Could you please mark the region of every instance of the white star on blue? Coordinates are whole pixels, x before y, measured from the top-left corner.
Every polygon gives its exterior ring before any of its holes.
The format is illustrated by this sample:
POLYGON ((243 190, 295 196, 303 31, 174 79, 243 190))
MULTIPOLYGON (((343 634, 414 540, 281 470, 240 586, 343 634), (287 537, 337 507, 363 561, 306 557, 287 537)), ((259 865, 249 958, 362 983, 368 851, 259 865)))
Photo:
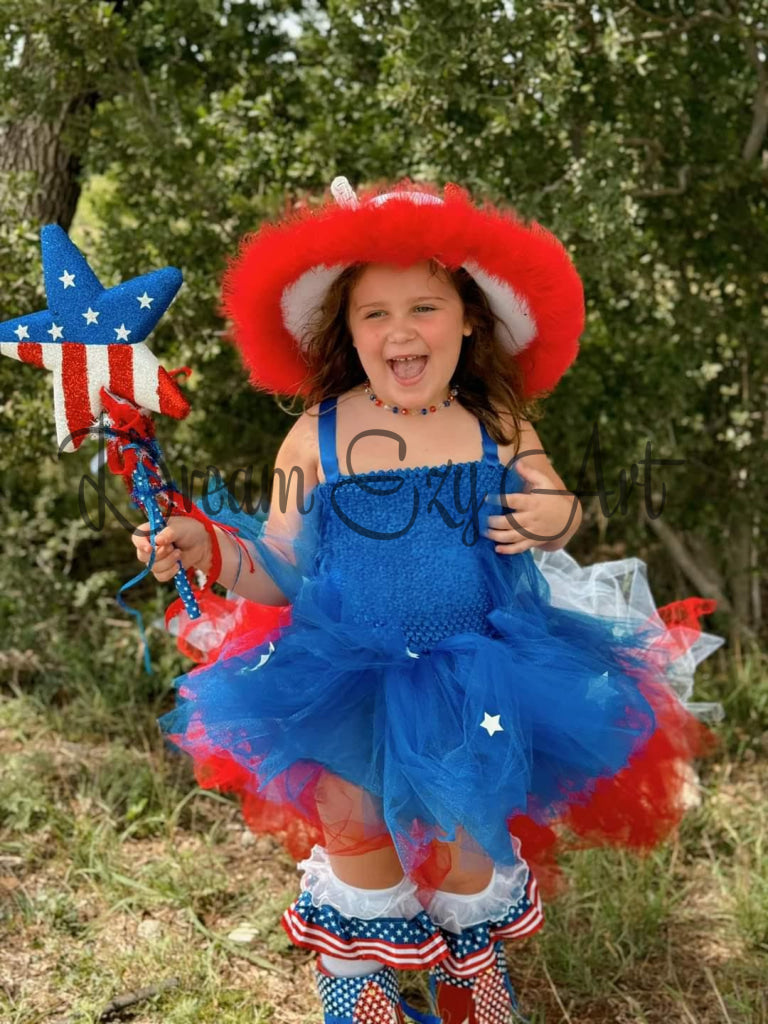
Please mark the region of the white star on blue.
POLYGON ((596 678, 591 678, 588 685, 587 695, 587 699, 595 702, 602 707, 606 707, 614 692, 614 688, 609 682, 609 674, 606 670, 602 675, 596 678))
POLYGON ((59 225, 46 225, 41 232, 42 258, 48 308, 0 323, 0 343, 26 341, 44 344, 73 342, 91 345, 138 344, 148 337, 174 298, 182 282, 181 272, 175 267, 168 266, 124 282, 112 288, 103 287, 82 254, 59 225))
POLYGON ((504 727, 500 724, 500 715, 491 715, 485 711, 483 720, 479 727, 486 730, 489 736, 493 736, 497 732, 504 731, 504 727))

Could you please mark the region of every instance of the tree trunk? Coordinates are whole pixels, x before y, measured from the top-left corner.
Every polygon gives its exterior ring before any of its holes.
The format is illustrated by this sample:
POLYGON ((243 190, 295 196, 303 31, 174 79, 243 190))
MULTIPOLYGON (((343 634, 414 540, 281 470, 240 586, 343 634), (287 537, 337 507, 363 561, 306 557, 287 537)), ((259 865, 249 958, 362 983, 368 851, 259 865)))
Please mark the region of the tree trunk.
POLYGON ((6 179, 6 187, 18 189, 20 183, 29 181, 28 189, 17 208, 22 216, 39 225, 55 222, 68 230, 74 215, 81 190, 80 174, 88 140, 88 130, 98 97, 94 92, 72 98, 63 104, 59 115, 55 120, 43 121, 32 116, 0 130, 0 188, 5 175, 21 175, 16 181, 6 179))
POLYGON ((752 526, 751 517, 745 512, 744 517, 732 523, 730 531, 729 578, 729 589, 732 595, 733 607, 737 620, 751 626, 751 610, 752 588, 751 576, 752 560, 751 556, 752 538, 752 526))

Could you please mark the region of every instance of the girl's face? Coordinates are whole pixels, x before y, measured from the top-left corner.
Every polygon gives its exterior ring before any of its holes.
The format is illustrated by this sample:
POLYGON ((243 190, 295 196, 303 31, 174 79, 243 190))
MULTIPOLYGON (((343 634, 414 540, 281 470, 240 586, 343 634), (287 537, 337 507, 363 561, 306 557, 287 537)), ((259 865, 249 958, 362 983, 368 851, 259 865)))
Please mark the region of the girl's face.
POLYGON ((351 289, 347 317, 355 348, 375 394, 389 404, 408 407, 436 405, 447 397, 448 387, 458 361, 463 337, 468 336, 473 328, 465 316, 462 300, 448 275, 442 272, 434 273, 426 260, 404 269, 384 264, 369 264, 351 289))

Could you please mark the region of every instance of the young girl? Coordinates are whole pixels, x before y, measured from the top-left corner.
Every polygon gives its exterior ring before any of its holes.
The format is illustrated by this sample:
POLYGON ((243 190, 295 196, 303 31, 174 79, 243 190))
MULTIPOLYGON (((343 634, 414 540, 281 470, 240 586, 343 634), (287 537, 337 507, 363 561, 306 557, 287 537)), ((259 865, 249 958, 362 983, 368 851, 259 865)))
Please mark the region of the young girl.
MULTIPOLYGON (((285 914, 284 926, 295 944, 318 951, 317 978, 327 1022, 402 1021, 397 970, 427 968, 436 1012, 446 1024, 496 1024, 516 1017, 516 1002, 505 967, 502 941, 530 936, 544 923, 538 886, 566 829, 582 839, 648 848, 680 820, 685 776, 710 735, 674 695, 667 678, 683 633, 665 630, 658 616, 639 622, 614 585, 611 617, 555 602, 532 552, 560 550, 580 526, 581 508, 551 465, 529 420, 532 395, 551 390, 575 356, 584 315, 581 282, 559 242, 541 228, 494 209, 476 210, 462 192, 404 185, 358 200, 344 179, 336 179, 332 202, 262 230, 245 243, 225 282, 226 303, 254 383, 275 393, 304 395, 307 406, 279 448, 267 529, 247 541, 201 518, 173 517, 156 539, 153 574, 166 581, 182 566, 198 568, 250 603, 290 607, 267 627, 248 633, 180 681, 181 704, 162 721, 168 736, 194 756, 202 783, 240 791, 250 826, 279 835, 295 849, 316 842, 303 868, 302 893, 285 914)), ((135 535, 139 559, 150 561, 151 542, 135 535)))

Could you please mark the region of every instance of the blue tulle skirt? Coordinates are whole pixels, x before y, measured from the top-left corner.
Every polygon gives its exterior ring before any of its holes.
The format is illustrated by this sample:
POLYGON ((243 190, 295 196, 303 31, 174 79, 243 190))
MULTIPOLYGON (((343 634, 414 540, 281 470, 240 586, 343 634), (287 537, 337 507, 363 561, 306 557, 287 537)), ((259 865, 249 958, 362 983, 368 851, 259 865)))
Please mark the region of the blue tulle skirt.
MULTIPOLYGON (((165 732, 200 763, 223 758, 237 769, 240 789, 322 825, 315 808, 318 779, 323 774, 360 788, 368 798, 333 826, 366 837, 384 832, 393 839, 404 863, 413 863, 432 840, 449 841, 463 836, 499 864, 516 862, 509 823, 519 815, 542 827, 562 819, 571 808, 588 806, 602 782, 615 779, 658 738, 661 710, 667 732, 675 715, 691 719, 665 682, 670 656, 662 625, 621 616, 611 618, 552 605, 549 589, 530 552, 504 559, 487 544, 478 550, 493 600, 483 632, 449 634, 429 650, 414 651, 397 623, 376 627, 347 620, 343 592, 331 575, 305 576, 298 565, 299 584, 294 587, 290 623, 249 648, 239 636, 239 651, 177 679, 178 706, 160 721, 165 732)), ((666 764, 656 764, 658 774, 693 755, 689 746, 665 750, 666 764)), ((647 779, 629 793, 639 805, 647 779)))

